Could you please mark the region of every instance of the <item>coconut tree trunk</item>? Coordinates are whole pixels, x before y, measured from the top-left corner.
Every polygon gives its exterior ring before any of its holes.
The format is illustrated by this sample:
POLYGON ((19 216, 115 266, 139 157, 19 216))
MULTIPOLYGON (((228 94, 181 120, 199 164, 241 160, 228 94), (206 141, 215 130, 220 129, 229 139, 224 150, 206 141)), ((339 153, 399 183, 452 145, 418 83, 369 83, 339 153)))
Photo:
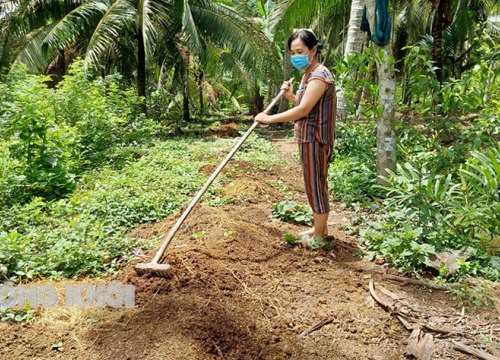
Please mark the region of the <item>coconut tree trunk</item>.
POLYGON ((257 84, 256 85, 254 91, 253 102, 252 106, 253 110, 253 115, 255 115, 263 111, 264 109, 264 97, 260 95, 260 90, 257 84))
POLYGON ((59 83, 63 78, 66 73, 66 55, 65 50, 66 49, 62 48, 59 51, 59 55, 56 59, 56 65, 54 70, 55 72, 55 76, 54 80, 55 84, 59 83))
POLYGON ((347 39, 344 56, 344 59, 353 54, 357 54, 361 52, 363 45, 364 35, 360 28, 361 21, 363 13, 364 0, 353 0, 351 4, 350 18, 349 23, 347 39))
POLYGON ((442 41, 442 37, 445 27, 451 23, 451 18, 450 9, 451 5, 449 0, 431 0, 434 13, 433 21, 432 26, 433 44, 432 55, 434 63, 436 67, 436 76, 441 85, 443 81, 443 62, 442 41))
MULTIPOLYGON (((283 61, 283 81, 288 80, 291 78, 292 72, 293 71, 291 63, 290 52, 288 48, 286 41, 285 43, 285 55, 283 61)), ((279 110, 278 110, 280 113, 285 111, 288 110, 288 100, 283 97, 282 97, 279 104, 279 110)), ((281 87, 281 82, 280 85, 281 87)))
POLYGON ((189 99, 189 86, 188 82, 189 80, 187 71, 186 71, 184 84, 183 95, 183 117, 184 121, 189 122, 190 120, 189 99))
POLYGON ((435 12, 434 15, 432 26, 433 43, 432 54, 433 62, 434 60, 436 78, 441 84, 443 80, 442 71, 443 62, 442 55, 442 41, 443 23, 441 7, 445 0, 433 0, 432 3, 435 12))
MULTIPOLYGON (((372 81, 376 79, 376 69, 374 66, 370 65, 365 74, 361 74, 359 70, 356 75, 356 83, 359 76, 364 76, 362 84, 363 86, 359 87, 356 92, 353 100, 354 110, 355 108, 356 117, 359 117, 363 110, 362 105, 362 99, 369 100, 369 89, 367 85, 369 81, 372 81)), ((368 36, 366 36, 362 48, 360 52, 363 54, 370 45, 370 40, 368 36)))
POLYGON ((63 79, 66 72, 66 55, 65 50, 66 49, 62 48, 59 50, 59 54, 49 65, 45 73, 50 76, 51 80, 46 83, 49 88, 55 88, 63 79))
POLYGON ((203 90, 204 72, 202 71, 200 71, 198 79, 199 93, 200 111, 200 116, 202 116, 204 112, 203 90))
MULTIPOLYGON (((351 4, 350 18, 346 44, 344 55, 344 59, 347 60, 351 55, 360 53, 362 49, 364 36, 360 28, 361 21, 363 13, 364 0, 353 0, 351 4)), ((343 89, 339 86, 337 88, 337 112, 340 117, 345 117, 347 114, 347 110, 344 98, 343 89)))
MULTIPOLYGON (((373 42, 374 49, 376 54, 381 54, 380 58, 377 57, 377 70, 379 81, 379 102, 383 109, 382 113, 377 120, 377 176, 384 176, 388 175, 387 169, 395 170, 396 166, 396 143, 394 113, 394 106, 396 86, 394 63, 392 56, 392 46, 390 41, 382 47, 373 42)), ((367 14, 371 29, 375 29, 374 19, 375 11, 375 0, 366 0, 367 14)), ((386 184, 385 181, 378 177, 378 184, 386 184)))
POLYGON ((145 114, 147 112, 146 97, 146 58, 144 36, 144 30, 141 22, 137 29, 137 43, 138 47, 137 56, 137 80, 138 96, 143 97, 142 109, 145 114))
POLYGON ((432 56, 435 67, 435 74, 440 86, 437 96, 434 97, 433 104, 434 107, 441 103, 441 88, 444 78, 443 60, 442 37, 445 27, 451 24, 452 19, 451 14, 450 0, 431 0, 434 13, 432 28, 433 43, 432 56))
POLYGON ((4 76, 8 74, 10 67, 10 53, 9 49, 11 45, 12 38, 10 32, 10 22, 9 25, 5 24, 6 31, 4 35, 3 39, 0 38, 1 41, 2 39, 3 40, 1 56, 0 57, 0 80, 2 80, 4 76))

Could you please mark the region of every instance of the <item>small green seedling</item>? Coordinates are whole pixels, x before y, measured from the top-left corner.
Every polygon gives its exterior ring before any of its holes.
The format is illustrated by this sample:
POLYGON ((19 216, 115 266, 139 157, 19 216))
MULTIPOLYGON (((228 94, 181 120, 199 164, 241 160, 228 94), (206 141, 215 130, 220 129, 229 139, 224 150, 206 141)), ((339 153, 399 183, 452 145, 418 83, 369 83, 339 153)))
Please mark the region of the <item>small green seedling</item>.
POLYGON ((195 240, 196 239, 203 237, 206 233, 205 231, 198 231, 200 232, 196 232, 192 234, 192 236, 195 240))
POLYGON ((52 344, 51 349, 54 350, 62 352, 64 349, 64 347, 62 342, 60 342, 52 344))
POLYGON ((297 245, 299 238, 296 236, 288 233, 283 236, 283 241, 291 245, 297 245))

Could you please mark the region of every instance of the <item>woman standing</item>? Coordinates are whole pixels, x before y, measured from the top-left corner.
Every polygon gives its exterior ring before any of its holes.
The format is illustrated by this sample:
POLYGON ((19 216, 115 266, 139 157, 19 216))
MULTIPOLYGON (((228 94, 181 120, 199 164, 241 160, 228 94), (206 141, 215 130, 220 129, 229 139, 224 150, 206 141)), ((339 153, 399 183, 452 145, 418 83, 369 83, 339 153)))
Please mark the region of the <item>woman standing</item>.
POLYGON ((306 236, 306 241, 310 241, 312 237, 324 238, 327 234, 327 222, 330 209, 329 202, 327 177, 328 169, 335 137, 335 110, 336 96, 334 82, 331 72, 324 66, 318 62, 317 57, 323 47, 311 30, 299 30, 288 39, 288 47, 291 53, 291 62, 294 67, 304 72, 301 83, 295 96, 290 82, 285 82, 280 89, 285 90, 284 96, 295 106, 291 109, 279 114, 271 115, 260 113, 254 119, 263 124, 269 124, 281 122, 296 121, 294 130, 300 153, 306 191, 309 202, 314 214, 314 227, 298 235, 306 236))

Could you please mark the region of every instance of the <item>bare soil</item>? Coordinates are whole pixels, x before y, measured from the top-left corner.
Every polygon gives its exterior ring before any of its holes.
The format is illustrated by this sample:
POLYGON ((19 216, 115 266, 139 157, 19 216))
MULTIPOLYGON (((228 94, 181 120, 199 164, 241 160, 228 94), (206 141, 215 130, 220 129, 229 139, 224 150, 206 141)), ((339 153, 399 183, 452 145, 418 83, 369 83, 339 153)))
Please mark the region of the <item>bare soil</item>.
MULTIPOLYGON (((384 268, 359 257, 356 238, 348 235, 339 229, 339 225, 348 222, 351 214, 333 202, 329 226, 332 251, 311 251, 283 243, 282 238, 285 233, 296 233, 306 228, 271 219, 271 204, 282 200, 284 190, 298 201, 306 203, 299 164, 294 157, 295 146, 289 139, 277 137, 273 141, 288 164, 261 170, 244 163, 233 162, 227 169, 233 179, 224 186, 224 191, 235 200, 222 207, 198 206, 186 221, 167 252, 166 261, 172 265, 171 278, 163 279, 136 276, 132 264, 115 276, 101 281, 117 280, 135 286, 136 308, 73 309, 62 306, 51 309, 41 309, 38 318, 28 325, 0 323, 0 359, 338 359, 404 359, 404 351, 409 334, 396 319, 373 301, 367 289, 370 279, 396 293, 404 295, 408 302, 433 308, 452 315, 460 314, 461 310, 455 298, 448 293, 387 281, 380 274, 384 268), (324 319, 332 319, 331 323, 301 338, 297 335, 324 319), (51 348, 55 343, 62 343, 63 348, 51 348), (203 232, 203 236, 193 237, 193 233, 203 232), (283 188, 278 192, 276 182, 283 188)), ((176 214, 159 223, 141 226, 132 231, 133 235, 155 240, 170 229, 180 214, 176 214)), ((455 351, 446 339, 437 339, 434 359, 466 359, 470 357, 455 351)), ((491 310, 465 315, 461 321, 482 323, 498 321, 498 312, 491 310)), ((151 254, 137 261, 147 261, 151 254)), ((210 167, 199 170, 210 172, 210 167)))

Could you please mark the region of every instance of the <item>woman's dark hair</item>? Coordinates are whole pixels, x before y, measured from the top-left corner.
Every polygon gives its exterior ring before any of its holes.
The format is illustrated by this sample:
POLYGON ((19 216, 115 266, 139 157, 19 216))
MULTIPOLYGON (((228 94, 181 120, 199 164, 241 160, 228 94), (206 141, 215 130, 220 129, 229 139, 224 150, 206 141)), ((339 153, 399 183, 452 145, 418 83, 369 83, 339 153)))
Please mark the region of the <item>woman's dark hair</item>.
POLYGON ((297 31, 289 37, 288 42, 288 50, 291 50, 291 45, 294 40, 298 39, 302 40, 306 47, 310 50, 315 46, 317 46, 317 54, 321 53, 321 51, 323 47, 322 43, 317 39, 313 32, 309 30, 304 29, 302 30, 297 31))

